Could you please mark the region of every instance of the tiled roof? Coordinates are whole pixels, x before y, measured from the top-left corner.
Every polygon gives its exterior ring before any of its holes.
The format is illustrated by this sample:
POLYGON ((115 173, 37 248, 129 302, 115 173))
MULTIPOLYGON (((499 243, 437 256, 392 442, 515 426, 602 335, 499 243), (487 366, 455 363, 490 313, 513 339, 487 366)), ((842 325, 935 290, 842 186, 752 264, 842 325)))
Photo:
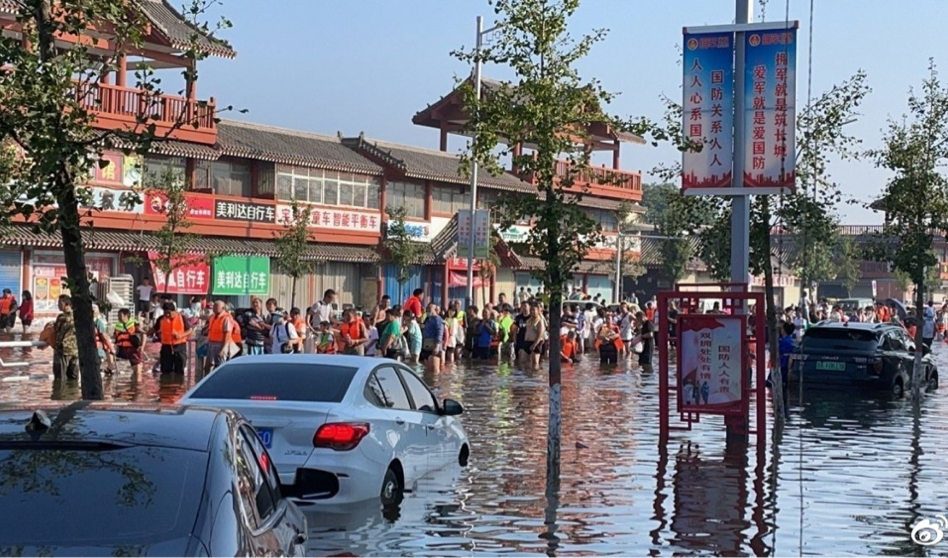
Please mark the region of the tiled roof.
MULTIPOLYGON (((222 154, 211 146, 174 140, 156 140, 151 143, 149 151, 155 154, 176 157, 187 157, 205 160, 216 160, 222 154)), ((136 146, 131 143, 119 140, 115 142, 115 148, 133 150, 136 146)))
MULTIPOLYGON (((425 179, 461 184, 469 184, 470 180, 461 169, 461 156, 456 154, 370 139, 360 136, 356 138, 347 138, 343 140, 344 144, 354 149, 363 151, 369 155, 397 168, 410 178, 425 179)), ((503 190, 530 192, 536 191, 533 186, 508 173, 495 177, 483 172, 479 177, 479 185, 492 186, 503 190)))
POLYGON ((207 36, 184 19, 180 13, 165 0, 139 0, 143 13, 157 30, 177 49, 186 50, 190 48, 192 43, 192 38, 196 38, 197 44, 205 53, 234 59, 236 53, 229 44, 219 39, 207 36))
POLYGON ((307 166, 347 172, 357 172, 375 175, 379 175, 383 172, 381 167, 345 146, 338 137, 321 135, 223 119, 218 126, 218 148, 223 155, 256 159, 284 164, 307 166))
MULTIPOLYGON (((584 260, 574 268, 573 273, 587 273, 603 275, 608 275, 612 273, 610 269, 612 262, 609 260, 584 260)), ((543 269, 547 266, 544 261, 538 257, 521 255, 519 258, 522 263, 520 269, 527 270, 534 270, 543 269)))
MULTIPOLYGON (((87 229, 82 232, 86 250, 123 251, 142 252, 157 249, 160 245, 156 236, 148 233, 87 229)), ((195 252, 210 254, 260 255, 273 257, 277 255, 276 246, 273 241, 201 236, 196 238, 191 246, 195 252)), ((324 244, 311 244, 305 259, 357 262, 373 262, 378 260, 378 255, 374 247, 324 244)), ((57 248, 62 247, 61 235, 35 232, 28 226, 13 226, 6 229, 0 237, 0 244, 11 246, 25 246, 39 248, 57 248)))
MULTIPOLYGON (((650 267, 659 267, 662 263, 663 243, 661 238, 654 236, 641 236, 641 242, 640 263, 645 266, 650 267)), ((692 257, 687 267, 690 269, 704 269, 705 265, 698 256, 700 241, 697 236, 688 237, 692 252, 692 257)))

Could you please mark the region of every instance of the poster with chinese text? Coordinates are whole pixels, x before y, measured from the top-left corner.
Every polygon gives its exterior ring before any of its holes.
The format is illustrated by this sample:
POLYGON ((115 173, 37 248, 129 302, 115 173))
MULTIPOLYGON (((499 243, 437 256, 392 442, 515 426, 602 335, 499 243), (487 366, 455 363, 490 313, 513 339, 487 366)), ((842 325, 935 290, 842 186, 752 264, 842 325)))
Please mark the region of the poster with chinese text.
POLYGON ((270 261, 269 257, 245 256, 222 256, 214 259, 213 270, 213 280, 212 295, 232 295, 236 296, 247 295, 269 295, 270 267, 270 261))
POLYGON ((678 394, 679 412, 726 413, 740 410, 742 401, 742 382, 744 363, 744 316, 684 314, 679 317, 680 335, 678 346, 678 394))
POLYGON ((796 28, 745 33, 745 104, 744 187, 758 189, 760 193, 775 193, 793 191, 795 176, 795 96, 796 28))
POLYGON ((682 172, 682 192, 704 188, 726 188, 732 185, 733 104, 734 94, 733 80, 733 33, 700 33, 684 35, 683 86, 683 135, 692 142, 703 145, 701 152, 683 151, 682 172))
POLYGON ((149 252, 154 280, 155 292, 160 293, 196 295, 207 295, 211 276, 209 263, 201 256, 187 256, 173 261, 173 269, 166 275, 154 262, 160 258, 158 252, 149 252))
POLYGON ((470 252, 470 238, 472 226, 474 237, 474 258, 488 259, 490 249, 490 219, 489 210, 479 210, 475 210, 475 215, 472 223, 470 210, 462 210, 458 212, 458 247, 457 251, 458 257, 467 258, 470 252))

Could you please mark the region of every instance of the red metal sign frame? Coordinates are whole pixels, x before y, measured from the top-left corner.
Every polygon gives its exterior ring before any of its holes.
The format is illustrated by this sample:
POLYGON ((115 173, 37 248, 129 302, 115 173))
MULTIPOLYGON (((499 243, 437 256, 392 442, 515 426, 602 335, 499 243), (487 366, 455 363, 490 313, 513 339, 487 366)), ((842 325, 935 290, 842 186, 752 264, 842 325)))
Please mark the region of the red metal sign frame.
MULTIPOLYGON (((686 314, 691 312, 701 300, 710 299, 723 300, 722 309, 732 315, 745 315, 745 309, 748 303, 753 303, 754 337, 748 337, 745 328, 742 337, 748 349, 742 356, 742 369, 745 382, 743 386, 748 386, 749 358, 747 354, 751 348, 755 349, 755 383, 753 391, 756 401, 756 429, 752 431, 748 428, 751 389, 742 389, 741 412, 725 414, 725 423, 739 431, 757 434, 759 444, 764 444, 766 431, 766 375, 764 294, 747 292, 747 284, 723 283, 718 284, 702 283, 698 284, 676 284, 676 291, 658 292, 658 308, 666 309, 670 300, 675 300, 686 314), (703 291, 684 291, 683 288, 712 286, 722 289, 715 292, 703 291), (725 289, 741 289, 736 292, 725 289)), ((669 343, 677 340, 669 335, 667 312, 663 311, 659 315, 658 337, 659 361, 659 390, 660 434, 663 441, 671 430, 691 430, 693 424, 699 422, 701 414, 678 407, 680 420, 684 425, 670 425, 672 397, 678 398, 680 391, 676 363, 675 385, 670 385, 669 355, 669 343)))

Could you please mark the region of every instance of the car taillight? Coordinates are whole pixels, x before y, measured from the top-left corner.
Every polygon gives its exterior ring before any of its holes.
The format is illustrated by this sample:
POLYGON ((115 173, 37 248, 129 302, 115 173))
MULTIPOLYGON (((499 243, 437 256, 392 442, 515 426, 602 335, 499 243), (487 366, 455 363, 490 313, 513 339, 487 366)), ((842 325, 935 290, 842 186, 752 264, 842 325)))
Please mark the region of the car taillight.
POLYGON ((314 435, 313 442, 314 447, 329 448, 338 451, 346 451, 355 448, 364 437, 369 434, 370 428, 368 423, 328 423, 321 426, 314 435))
POLYGON ((882 359, 876 359, 871 363, 871 367, 869 369, 870 373, 874 375, 880 375, 883 371, 883 363, 882 359))

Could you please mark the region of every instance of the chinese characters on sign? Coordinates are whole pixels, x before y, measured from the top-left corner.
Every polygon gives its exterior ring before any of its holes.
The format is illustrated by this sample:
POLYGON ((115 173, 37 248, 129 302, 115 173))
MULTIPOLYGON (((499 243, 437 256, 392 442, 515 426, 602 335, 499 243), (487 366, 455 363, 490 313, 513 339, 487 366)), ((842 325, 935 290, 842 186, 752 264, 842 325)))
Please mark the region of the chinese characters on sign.
POLYGON ((687 139, 703 146, 700 152, 687 151, 683 153, 682 172, 683 191, 692 188, 715 188, 730 187, 732 179, 733 107, 733 34, 729 33, 684 34, 683 133, 687 139))
MULTIPOLYGON (((350 231, 380 232, 381 219, 379 213, 370 213, 351 211, 340 209, 329 209, 310 207, 310 226, 314 228, 332 229, 350 231)), ((292 207, 288 205, 276 205, 276 224, 284 225, 292 222, 292 207)))
POLYGON ((245 256, 223 256, 214 259, 212 295, 269 295, 270 261, 268 257, 245 256))
POLYGON ((465 258, 469 257, 471 232, 473 225, 475 246, 473 257, 485 259, 489 258, 490 242, 490 221, 489 210, 476 210, 474 218, 472 222, 470 210, 460 210, 458 214, 458 247, 457 251, 458 257, 465 258))
MULTIPOLYGON (((211 198, 186 195, 185 200, 187 204, 189 218, 214 219, 214 202, 211 198)), ((167 197, 160 193, 149 193, 146 197, 146 202, 145 206, 147 214, 162 215, 166 213, 165 206, 167 202, 167 197)))
POLYGON ((742 402, 742 380, 744 373, 744 316, 684 314, 679 319, 681 334, 678 351, 679 381, 679 412, 725 413, 740 410, 742 402))
POLYGON ((255 222, 262 223, 275 223, 276 211, 275 206, 271 205, 241 202, 226 200, 215 200, 215 205, 214 218, 218 219, 255 222))
POLYGON ((131 190, 119 190, 100 187, 89 187, 91 199, 91 205, 87 206, 83 204, 84 207, 90 207, 102 211, 141 213, 145 212, 145 207, 142 201, 142 196, 131 190))
POLYGON ((101 162, 96 165, 94 178, 95 182, 122 185, 124 180, 123 169, 124 157, 119 153, 103 153, 100 157, 100 161, 105 161, 105 166, 100 166, 101 162))
POLYGON ((149 258, 152 262, 152 269, 155 286, 155 292, 174 294, 207 294, 210 276, 210 266, 206 261, 197 256, 191 261, 186 257, 181 261, 175 261, 171 272, 166 275, 154 262, 160 257, 157 252, 149 252, 149 258))
POLYGON ((796 29, 782 29, 773 31, 751 32, 746 34, 745 97, 745 135, 747 142, 744 148, 745 167, 744 187, 768 189, 768 193, 778 193, 781 188, 793 189, 795 174, 795 85, 796 29))

